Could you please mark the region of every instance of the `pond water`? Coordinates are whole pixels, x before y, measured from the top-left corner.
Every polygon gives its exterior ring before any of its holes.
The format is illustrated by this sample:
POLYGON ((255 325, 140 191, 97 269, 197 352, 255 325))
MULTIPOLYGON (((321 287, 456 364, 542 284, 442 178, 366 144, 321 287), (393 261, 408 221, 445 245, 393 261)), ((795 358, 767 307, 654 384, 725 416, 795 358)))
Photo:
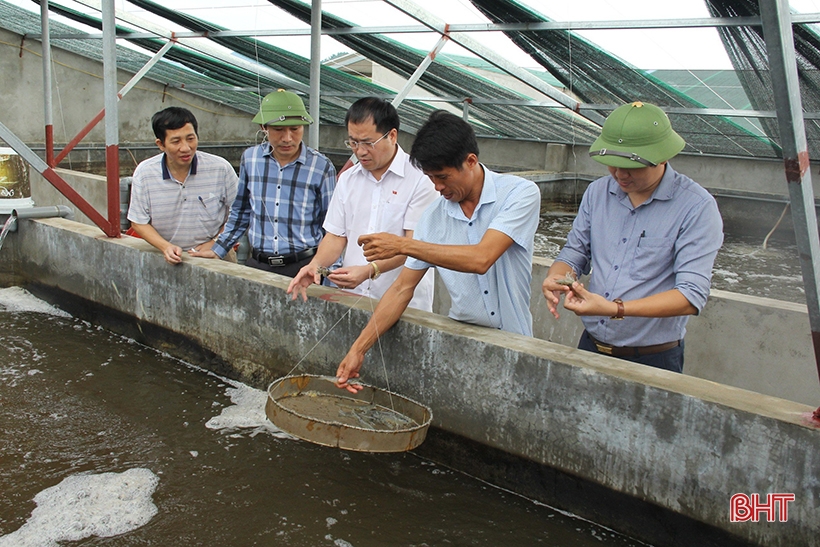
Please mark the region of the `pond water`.
POLYGON ((0 290, 0 449, 0 547, 100 545, 217 546, 285 545, 292 546, 460 545, 645 546, 602 527, 491 486, 410 453, 374 454, 341 451, 297 440, 276 429, 264 416, 265 392, 220 377, 55 310, 18 288, 0 290))

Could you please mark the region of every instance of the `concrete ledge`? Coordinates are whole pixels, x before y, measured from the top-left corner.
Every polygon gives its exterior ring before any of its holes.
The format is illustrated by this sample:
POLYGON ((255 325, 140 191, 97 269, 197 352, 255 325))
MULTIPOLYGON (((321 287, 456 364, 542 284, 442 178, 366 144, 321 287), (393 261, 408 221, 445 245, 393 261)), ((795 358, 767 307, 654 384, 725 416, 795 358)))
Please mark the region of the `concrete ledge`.
MULTIPOLYGON (((820 529, 817 513, 820 502, 820 432, 807 421, 813 407, 578 351, 562 345, 458 323, 441 316, 411 310, 368 356, 365 381, 382 386, 384 369, 392 389, 432 406, 437 428, 473 442, 724 531, 745 542, 761 545, 808 545, 816 542, 820 529), (788 523, 729 523, 729 498, 736 493, 795 493, 796 501, 790 504, 788 523)), ((300 359, 302 370, 330 375, 370 315, 372 301, 322 287, 311 288, 308 302, 291 302, 284 292, 289 279, 227 263, 194 258, 172 268, 146 242, 132 238, 106 239, 98 229, 62 219, 22 222, 13 247, 14 260, 27 281, 114 310, 142 325, 157 326, 187 338, 224 362, 234 376, 258 387, 291 371, 300 359)), ((672 545, 691 545, 691 538, 682 535, 644 538, 672 545)), ((627 522, 602 522, 621 530, 632 528, 627 522)), ((551 497, 543 491, 529 494, 545 499, 551 497)))

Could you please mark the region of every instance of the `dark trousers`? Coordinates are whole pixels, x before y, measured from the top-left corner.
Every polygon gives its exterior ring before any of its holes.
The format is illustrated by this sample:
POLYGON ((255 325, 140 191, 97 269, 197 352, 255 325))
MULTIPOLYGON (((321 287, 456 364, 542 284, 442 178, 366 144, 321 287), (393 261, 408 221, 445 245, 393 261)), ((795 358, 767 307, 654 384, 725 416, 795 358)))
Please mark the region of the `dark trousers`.
POLYGON ((255 259, 250 255, 245 263, 246 267, 247 266, 293 278, 298 273, 300 269, 306 265, 312 260, 313 256, 307 258, 300 261, 285 265, 279 266, 270 266, 269 264, 260 262, 255 259))
MULTIPOLYGON (((674 372, 682 373, 684 361, 684 340, 681 340, 679 346, 665 351, 648 355, 636 356, 625 356, 616 358, 667 370, 674 372)), ((590 338, 589 333, 585 330, 582 335, 578 345, 578 349, 589 351, 600 354, 595 344, 590 338)))

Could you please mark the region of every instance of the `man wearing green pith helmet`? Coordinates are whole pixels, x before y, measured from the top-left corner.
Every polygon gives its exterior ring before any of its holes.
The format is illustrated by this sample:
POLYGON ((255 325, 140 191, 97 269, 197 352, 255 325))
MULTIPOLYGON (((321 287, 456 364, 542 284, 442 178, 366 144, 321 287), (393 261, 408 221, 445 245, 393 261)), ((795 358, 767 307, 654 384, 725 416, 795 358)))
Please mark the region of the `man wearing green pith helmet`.
POLYGON ((585 327, 578 348, 676 372, 683 370, 684 338, 688 316, 698 314, 708 298, 713 263, 723 241, 722 220, 714 199, 705 189, 688 177, 675 171, 668 162, 686 147, 684 140, 673 130, 666 114, 654 104, 635 102, 618 107, 606 120, 600 136, 590 148, 590 157, 608 167, 610 174, 591 183, 584 195, 565 246, 551 267, 541 287, 550 311, 558 319, 557 307, 563 295, 565 308, 580 316, 585 327), (563 280, 591 273, 587 287, 577 281, 567 284, 563 280))
POLYGON ((239 185, 224 231, 212 244, 206 245, 190 255, 208 258, 222 258, 247 230, 251 253, 245 265, 291 277, 312 259, 324 234, 323 224, 335 186, 336 171, 333 165, 327 157, 303 143, 304 127, 314 122, 299 96, 282 88, 265 96, 261 103, 259 111, 252 121, 260 125, 267 140, 244 151, 240 162, 239 185))

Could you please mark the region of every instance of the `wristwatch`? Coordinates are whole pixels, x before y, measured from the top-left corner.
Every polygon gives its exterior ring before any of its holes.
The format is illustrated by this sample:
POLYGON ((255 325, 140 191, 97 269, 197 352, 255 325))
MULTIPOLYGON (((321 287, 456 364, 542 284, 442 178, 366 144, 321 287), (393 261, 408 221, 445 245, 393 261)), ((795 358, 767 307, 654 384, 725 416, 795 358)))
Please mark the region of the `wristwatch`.
POLYGON ((617 298, 612 301, 617 304, 617 314, 610 319, 617 320, 622 320, 624 317, 624 307, 622 299, 617 298))
POLYGON ((378 266, 375 261, 370 263, 372 265, 374 272, 371 278, 370 279, 374 280, 378 278, 381 274, 380 270, 378 266))

